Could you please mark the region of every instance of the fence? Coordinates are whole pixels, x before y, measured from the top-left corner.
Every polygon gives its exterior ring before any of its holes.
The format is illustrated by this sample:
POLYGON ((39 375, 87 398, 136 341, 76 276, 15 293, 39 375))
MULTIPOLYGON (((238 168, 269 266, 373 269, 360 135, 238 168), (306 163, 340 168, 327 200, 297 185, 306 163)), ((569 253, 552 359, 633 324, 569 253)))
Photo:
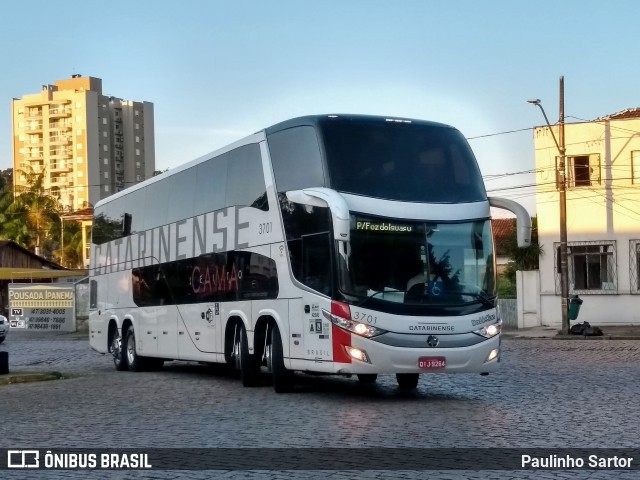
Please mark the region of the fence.
POLYGON ((518 329, 518 323, 517 298, 499 298, 498 303, 503 324, 503 329, 518 329))

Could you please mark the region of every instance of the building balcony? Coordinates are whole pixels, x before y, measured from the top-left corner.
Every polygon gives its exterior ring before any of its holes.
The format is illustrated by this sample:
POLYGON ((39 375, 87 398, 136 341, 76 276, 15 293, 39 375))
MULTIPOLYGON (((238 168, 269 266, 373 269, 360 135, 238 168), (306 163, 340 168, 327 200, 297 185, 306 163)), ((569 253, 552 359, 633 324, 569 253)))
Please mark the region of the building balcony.
POLYGON ((69 108, 65 108, 63 109, 50 109, 49 112, 49 117, 52 118, 58 118, 71 117, 73 111, 69 108))
POLYGON ((72 129, 72 127, 71 123, 63 122, 50 122, 49 124, 49 128, 50 130, 63 131, 67 131, 72 129))
POLYGON ((50 151, 50 158, 53 159, 68 159, 72 158, 72 154, 73 154, 72 150, 68 149, 64 149, 62 150, 54 150, 50 151))
POLYGON ((73 166, 71 162, 54 162, 49 164, 49 170, 52 172, 68 172, 73 170, 73 166))
POLYGON ((50 144, 55 145, 70 145, 71 143, 71 139, 65 136, 51 136, 53 137, 49 137, 49 140, 50 144))
POLYGON ((64 177, 60 176, 62 177, 51 177, 50 182, 52 185, 59 186, 68 187, 73 186, 72 177, 64 177))
POLYGON ((33 133, 42 132, 43 128, 43 126, 42 122, 32 122, 25 126, 24 131, 28 133, 33 133))

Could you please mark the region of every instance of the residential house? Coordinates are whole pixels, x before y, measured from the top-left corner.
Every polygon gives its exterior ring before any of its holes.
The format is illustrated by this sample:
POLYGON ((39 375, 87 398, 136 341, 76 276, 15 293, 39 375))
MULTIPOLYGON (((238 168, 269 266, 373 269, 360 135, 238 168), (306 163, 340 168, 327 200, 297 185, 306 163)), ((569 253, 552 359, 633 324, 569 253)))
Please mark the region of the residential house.
MULTIPOLYGON (((566 220, 568 247, 568 274, 569 294, 579 296, 583 301, 578 320, 597 325, 617 325, 640 324, 640 288, 638 279, 640 266, 640 109, 628 109, 593 121, 565 124, 566 166, 566 220)), ((536 127, 534 133, 537 192, 536 196, 539 240, 545 253, 540 259, 540 309, 538 315, 541 325, 561 326, 560 270, 559 253, 560 209, 557 185, 558 150, 549 126, 536 127)), ((555 137, 559 138, 558 126, 553 126, 555 137)))

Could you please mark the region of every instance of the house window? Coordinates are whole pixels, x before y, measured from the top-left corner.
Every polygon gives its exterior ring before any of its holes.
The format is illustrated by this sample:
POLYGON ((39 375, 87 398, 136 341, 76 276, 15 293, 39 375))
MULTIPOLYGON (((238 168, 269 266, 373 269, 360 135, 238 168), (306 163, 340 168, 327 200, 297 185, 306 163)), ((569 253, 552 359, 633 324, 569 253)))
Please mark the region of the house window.
POLYGON ((631 173, 632 183, 636 184, 640 184, 640 151, 631 151, 631 173))
MULTIPOLYGON (((591 154, 589 155, 567 156, 566 161, 567 188, 587 187, 596 186, 601 184, 601 175, 600 154, 591 154)), ((556 157, 556 165, 558 168, 559 159, 560 158, 556 157)))
MULTIPOLYGON (((616 241, 601 240, 603 241, 596 241, 569 242, 567 248, 567 264, 569 288, 570 293, 593 294, 617 294, 616 249, 616 241)), ((560 243, 554 243, 556 260, 556 293, 560 294, 560 243)))
POLYGON ((632 239, 630 242, 630 254, 629 258, 630 262, 629 266, 630 268, 630 290, 631 294, 640 294, 639 275, 640 277, 640 240, 632 239))

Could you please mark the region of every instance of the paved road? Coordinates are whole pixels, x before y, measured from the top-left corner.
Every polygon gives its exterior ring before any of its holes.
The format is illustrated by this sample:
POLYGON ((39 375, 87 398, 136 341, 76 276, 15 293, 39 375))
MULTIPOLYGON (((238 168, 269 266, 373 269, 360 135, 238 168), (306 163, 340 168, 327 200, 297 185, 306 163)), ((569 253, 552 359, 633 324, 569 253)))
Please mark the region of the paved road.
MULTIPOLYGON (((640 416, 640 341, 612 341, 504 340, 502 371, 487 377, 476 375, 423 375, 416 393, 399 392, 393 376, 382 376, 375 386, 359 385, 354 379, 299 376, 300 384, 293 394, 278 395, 268 386, 245 390, 227 370, 177 362, 168 363, 162 371, 141 373, 115 372, 110 358, 93 352, 85 339, 67 335, 56 336, 13 334, 0 349, 9 351, 11 372, 59 371, 69 378, 64 380, 0 386, 1 425, 0 448, 178 448, 309 447, 375 448, 522 448, 524 453, 531 448, 640 448, 636 419, 640 416)), ((377 478, 602 478, 637 479, 639 471, 431 471, 231 471, 219 472, 154 470, 145 472, 30 471, 0 472, 2 478, 260 478, 377 478)), ((328 452, 318 449, 320 458, 328 452)))

